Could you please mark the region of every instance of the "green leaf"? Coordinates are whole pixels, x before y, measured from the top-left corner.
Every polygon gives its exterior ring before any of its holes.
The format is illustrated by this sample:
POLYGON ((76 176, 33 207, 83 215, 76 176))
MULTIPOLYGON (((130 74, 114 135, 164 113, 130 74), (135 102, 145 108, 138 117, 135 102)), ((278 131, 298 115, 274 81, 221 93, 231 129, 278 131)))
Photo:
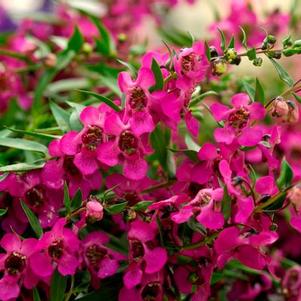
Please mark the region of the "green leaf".
POLYGON ((250 48, 247 52, 248 59, 251 61, 254 61, 252 60, 256 59, 256 49, 254 48, 250 48))
POLYGON ((225 220, 226 220, 231 216, 232 206, 231 198, 229 194, 226 185, 224 188, 224 194, 222 202, 222 212, 224 216, 225 220))
POLYGON ((155 78, 155 85, 153 86, 149 89, 150 91, 151 92, 159 90, 162 90, 164 85, 164 80, 161 69, 157 61, 153 58, 151 68, 155 78))
POLYGON ((294 93, 292 93, 295 99, 300 103, 301 103, 301 98, 298 94, 294 93))
POLYGON ((56 103, 52 102, 50 104, 50 108, 53 115, 60 129, 64 132, 71 130, 69 122, 70 114, 70 113, 58 106, 56 103))
POLYGON ((140 201, 140 202, 133 206, 132 205, 132 209, 136 210, 137 211, 144 211, 154 202, 150 201, 140 201))
POLYGON ((118 112, 121 111, 121 108, 113 102, 113 101, 106 97, 96 93, 90 91, 82 90, 78 90, 82 93, 86 95, 95 97, 96 98, 102 102, 103 102, 113 109, 118 112))
POLYGON ((191 100, 189 106, 192 107, 196 106, 204 99, 209 96, 219 96, 219 94, 217 92, 213 91, 208 91, 206 92, 205 92, 197 96, 191 100))
POLYGON ((277 181, 277 186, 278 184, 279 189, 284 189, 290 186, 293 178, 293 173, 292 169, 290 165, 286 160, 287 159, 283 159, 281 164, 281 168, 279 177, 277 181))
POLYGON ((235 38, 233 35, 232 37, 227 48, 229 49, 230 48, 234 48, 235 46, 235 38))
POLYGON ((81 207, 82 203, 82 194, 80 188, 76 193, 72 199, 71 203, 71 207, 72 211, 76 210, 81 207))
POLYGON ((266 99, 264 90, 259 80, 256 77, 256 82, 255 97, 255 101, 258 101, 262 103, 263 104, 265 104, 266 99))
POLYGON ((57 57, 57 61, 56 66, 48 69, 43 73, 35 89, 34 97, 33 101, 32 110, 34 114, 38 114, 40 110, 41 104, 41 100, 48 85, 55 77, 55 76, 69 64, 74 57, 76 53, 72 50, 64 50, 58 54, 57 57))
POLYGON ((13 138, 3 137, 5 138, 0 138, 0 145, 2 146, 24 150, 36 152, 40 152, 46 155, 48 154, 48 150, 46 146, 37 142, 23 139, 17 138, 13 138))
POLYGON ((167 148, 169 147, 170 141, 170 130, 167 128, 163 127, 158 124, 155 129, 151 134, 150 136, 151 144, 155 152, 153 153, 154 158, 158 160, 165 171, 169 170, 167 165, 168 153, 167 148))
POLYGON ((8 210, 8 208, 0 208, 0 217, 4 216, 7 212, 8 210))
POLYGON ((50 301, 63 301, 65 296, 65 293, 67 285, 67 277, 63 277, 56 269, 52 276, 51 282, 50 293, 50 301))
POLYGON ((0 167, 0 172, 18 172, 29 171, 31 170, 43 168, 43 167, 45 164, 45 162, 38 164, 19 163, 10 165, 8 165, 0 167))
POLYGON ((269 58, 272 63, 274 66, 281 80, 286 83, 289 87, 292 87, 294 83, 293 79, 290 76, 284 68, 276 61, 272 58, 269 58))
POLYGON ((252 101, 254 102, 255 100, 255 90, 247 81, 243 80, 242 81, 242 85, 244 89, 247 93, 252 101))
POLYGON ((70 39, 68 43, 67 48, 68 50, 72 50, 76 53, 78 53, 81 49, 84 42, 84 39, 80 31, 77 26, 75 26, 73 34, 70 39))
POLYGON ((96 44, 96 50, 106 56, 114 56, 116 53, 115 45, 113 39, 110 34, 106 28, 101 22, 101 21, 98 17, 92 16, 90 15, 89 17, 96 26, 98 30, 100 35, 100 39, 95 39, 96 44))
POLYGON ((266 201, 267 203, 271 202, 272 203, 266 206, 264 203, 262 208, 264 212, 267 212, 277 210, 283 207, 284 201, 286 200, 287 194, 286 192, 282 192, 278 194, 270 199, 266 201))
POLYGON ((123 212, 126 207, 128 203, 129 202, 123 202, 121 203, 112 205, 105 208, 105 209, 108 213, 112 215, 117 214, 123 212))
POLYGON ((33 131, 17 129, 8 127, 5 127, 12 132, 19 133, 30 136, 44 139, 51 140, 60 138, 60 136, 56 135, 46 134, 33 131))
POLYGON ((246 48, 244 49, 248 49, 247 42, 247 36, 245 31, 242 26, 241 28, 240 26, 240 29, 242 33, 242 43, 241 41, 242 45, 246 48))
POLYGON ((225 51, 226 47, 226 39, 223 31, 218 28, 217 28, 220 34, 221 38, 221 45, 220 45, 222 50, 225 51))
POLYGON ((64 204, 66 208, 67 214, 69 215, 71 211, 71 202, 69 192, 68 186, 66 182, 64 184, 64 204))
POLYGON ((210 48, 207 41, 205 41, 205 50, 206 56, 209 62, 211 61, 211 55, 210 48))
POLYGON ((33 291, 33 301, 41 301, 41 299, 38 291, 37 288, 34 288, 33 291))
POLYGON ((21 205, 26 215, 31 226, 31 227, 39 239, 42 236, 43 232, 42 228, 38 219, 36 216, 26 204, 21 200, 20 201, 21 205))

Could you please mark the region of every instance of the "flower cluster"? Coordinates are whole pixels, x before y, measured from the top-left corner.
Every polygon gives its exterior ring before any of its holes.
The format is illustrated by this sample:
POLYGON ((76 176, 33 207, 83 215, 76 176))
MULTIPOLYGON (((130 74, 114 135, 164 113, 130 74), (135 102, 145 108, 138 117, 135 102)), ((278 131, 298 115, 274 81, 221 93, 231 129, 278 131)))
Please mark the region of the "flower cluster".
MULTIPOLYGON (((18 32, 10 42, 20 53, 11 52, 0 74, 0 93, 6 100, 29 91, 24 85, 31 85, 35 92, 32 116, 26 118, 26 130, 7 128, 0 139, 0 146, 11 148, 3 153, 3 165, 0 169, 0 300, 53 300, 57 294, 65 300, 107 299, 120 301, 229 300, 299 300, 301 295, 300 266, 297 262, 301 251, 295 247, 301 236, 300 132, 300 81, 295 82, 276 60, 275 37, 270 34, 258 38, 262 43, 261 48, 251 48, 244 40, 248 53, 240 53, 235 44, 225 45, 223 34, 221 47, 214 47, 200 40, 180 49, 167 45, 168 51, 147 51, 138 62, 123 63, 128 71, 113 68, 109 37, 101 23, 80 14, 74 19, 62 7, 61 14, 71 25, 65 28, 58 26, 56 30, 72 31, 58 35, 71 36, 64 49, 60 49, 56 56, 48 55, 44 64, 49 64, 39 83, 37 77, 24 82, 7 68, 8 62, 20 69, 36 66, 36 49, 22 39, 17 43, 18 32), (278 96, 267 97, 260 80, 233 79, 226 72, 228 65, 237 65, 246 56, 253 62, 265 54, 274 65, 279 76, 289 87, 278 96), (98 77, 88 79, 110 83, 103 86, 96 85, 94 92, 72 88, 69 94, 55 92, 60 83, 83 82, 78 71, 87 64, 93 65, 83 71, 88 75, 98 68, 98 77), (83 56, 83 49, 95 41, 95 48, 89 50, 91 57, 83 56), (55 102, 46 103, 47 93, 54 96, 55 102), (99 54, 95 49, 100 51, 103 65, 98 65, 99 54), (26 163, 10 164, 16 158, 26 163), (15 138, 21 133, 28 139, 15 138), (23 151, 15 154, 13 147, 23 151), (64 70, 66 60, 71 65, 64 70), (82 96, 88 98, 80 104, 82 96), (57 75, 57 82, 50 84, 57 75)), ((155 1, 140 1, 136 6, 130 1, 118 1, 110 6, 112 14, 104 18, 106 25, 128 10, 141 17, 155 1)), ((247 1, 233 1, 232 15, 223 22, 242 22, 234 17, 240 8, 243 13, 243 21, 250 25, 256 21, 247 1)), ((299 41, 287 37, 279 54, 300 54, 299 41)), ((46 31, 38 30, 32 23, 19 29, 35 28, 34 36, 47 41, 46 31)), ((22 104, 25 109, 31 100, 23 100, 22 104)), ((170 6, 176 1, 162 1, 170 6)), ((47 30, 55 29, 48 24, 47 30)))

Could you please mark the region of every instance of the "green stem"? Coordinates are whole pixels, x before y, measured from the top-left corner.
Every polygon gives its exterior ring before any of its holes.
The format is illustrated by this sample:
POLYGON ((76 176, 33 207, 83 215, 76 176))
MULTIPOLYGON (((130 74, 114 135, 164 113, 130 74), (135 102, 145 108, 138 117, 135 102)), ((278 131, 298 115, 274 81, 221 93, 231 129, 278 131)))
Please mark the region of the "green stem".
POLYGON ((74 276, 71 277, 71 282, 69 291, 67 295, 66 296, 65 301, 69 301, 73 294, 74 282, 74 276))

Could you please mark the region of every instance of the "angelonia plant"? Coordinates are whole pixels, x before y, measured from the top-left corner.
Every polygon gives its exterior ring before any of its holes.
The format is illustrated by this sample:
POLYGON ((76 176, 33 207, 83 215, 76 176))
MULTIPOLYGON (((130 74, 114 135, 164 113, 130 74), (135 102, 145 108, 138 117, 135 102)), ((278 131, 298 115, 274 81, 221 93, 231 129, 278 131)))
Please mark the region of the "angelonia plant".
POLYGON ((139 301, 282 300, 301 301, 301 80, 290 75, 300 69, 301 39, 300 18, 296 13, 299 1, 293 1, 291 14, 276 10, 259 17, 251 1, 233 0, 228 15, 209 26, 211 37, 205 40, 165 25, 162 15, 178 1, 163 1, 164 11, 154 10, 158 1, 120 1, 107 1, 108 10, 100 17, 85 10, 58 3, 54 14, 23 20, 15 31, 0 36, 0 107, 1 111, 0 152, 0 300, 41 301, 98 300, 139 301), (145 43, 137 44, 131 31, 142 22, 144 15, 155 17, 163 42, 159 49, 145 43), (257 73, 261 66, 264 73, 257 73))

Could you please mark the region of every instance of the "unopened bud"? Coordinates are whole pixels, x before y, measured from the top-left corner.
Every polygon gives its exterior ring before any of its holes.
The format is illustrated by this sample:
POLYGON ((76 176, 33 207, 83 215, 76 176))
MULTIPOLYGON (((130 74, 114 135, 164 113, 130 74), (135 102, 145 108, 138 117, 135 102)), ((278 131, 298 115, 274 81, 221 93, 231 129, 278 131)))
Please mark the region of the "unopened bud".
POLYGON ((273 109, 272 107, 271 115, 276 118, 281 122, 294 123, 298 122, 299 118, 299 111, 298 107, 293 100, 286 100, 282 97, 278 97, 274 100, 273 105, 273 109))
POLYGON ((82 47, 82 52, 86 54, 88 54, 92 53, 93 49, 92 45, 88 43, 84 43, 82 47))
POLYGON ((93 222, 102 220, 103 216, 103 207, 100 202, 93 198, 90 198, 92 199, 88 201, 86 205, 86 216, 89 220, 93 222))
POLYGON ((227 49, 225 53, 225 57, 228 62, 233 63, 231 62, 237 58, 237 53, 235 49, 234 48, 231 48, 227 49))
POLYGON ((127 39, 127 35, 124 33, 120 33, 118 36, 118 41, 122 43, 126 42, 127 39))
POLYGON ((220 76, 224 74, 227 70, 227 62, 222 58, 217 58, 213 60, 212 59, 211 65, 212 63, 212 74, 215 75, 220 76))
POLYGON ((209 49, 210 53, 210 57, 213 58, 218 57, 218 53, 215 47, 214 46, 210 46, 209 49))
POLYGON ((300 212, 301 210, 301 184, 298 184, 289 190, 288 194, 288 198, 295 208, 297 212, 300 212))
POLYGON ((253 65, 259 67, 262 65, 263 61, 263 59, 259 57, 257 59, 256 57, 253 61, 253 65))
POLYGON ((51 53, 49 53, 44 59, 43 61, 45 65, 46 66, 51 68, 52 67, 56 66, 57 62, 57 56, 55 54, 51 53))

